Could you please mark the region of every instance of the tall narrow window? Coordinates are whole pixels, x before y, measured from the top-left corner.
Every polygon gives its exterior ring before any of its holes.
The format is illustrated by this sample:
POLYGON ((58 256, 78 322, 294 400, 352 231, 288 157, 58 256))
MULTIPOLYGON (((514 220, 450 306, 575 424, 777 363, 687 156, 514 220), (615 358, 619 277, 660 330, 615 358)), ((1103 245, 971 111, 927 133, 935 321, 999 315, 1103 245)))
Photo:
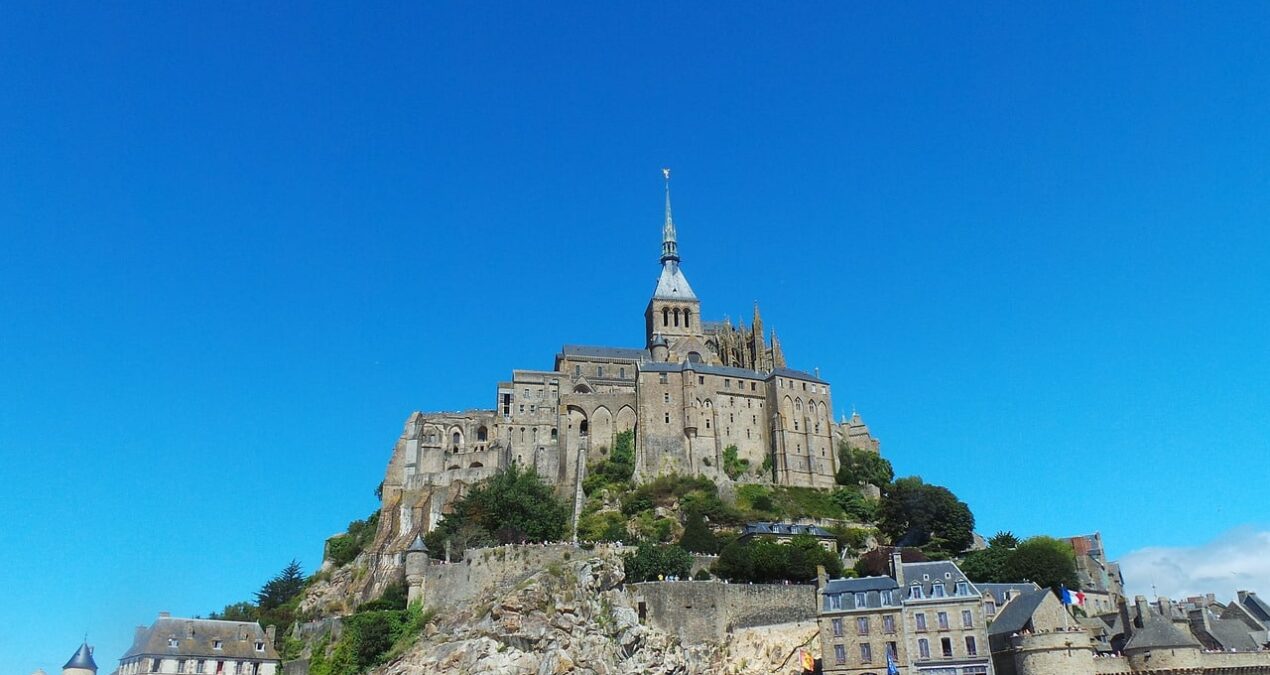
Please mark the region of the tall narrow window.
POLYGON ((929 641, 924 638, 918 640, 919 653, 919 657, 925 659, 930 659, 930 652, 929 641))
POLYGON ((691 310, 685 308, 684 313, 684 326, 690 328, 691 326, 691 310))
POLYGON ((669 317, 670 313, 669 308, 663 308, 663 326, 669 326, 669 317))
POLYGON ((941 638, 941 643, 942 655, 945 657, 952 657, 953 653, 952 642, 950 638, 941 638))
POLYGON ((867 643, 860 644, 861 662, 864 663, 872 663, 872 656, 871 645, 867 643))
POLYGON ((679 308, 675 308, 673 311, 674 322, 674 326, 677 327, 680 325, 680 312, 679 308))
POLYGON ((973 656, 977 655, 977 645, 974 636, 965 636, 965 642, 968 656, 973 656))

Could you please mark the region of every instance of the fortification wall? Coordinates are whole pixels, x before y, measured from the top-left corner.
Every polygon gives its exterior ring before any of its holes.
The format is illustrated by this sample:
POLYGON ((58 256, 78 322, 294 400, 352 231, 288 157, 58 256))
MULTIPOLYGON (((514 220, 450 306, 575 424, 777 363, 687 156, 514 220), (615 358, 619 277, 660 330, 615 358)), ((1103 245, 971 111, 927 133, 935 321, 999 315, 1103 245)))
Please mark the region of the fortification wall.
POLYGON ((807 585, 727 584, 719 581, 681 581, 677 582, 651 582, 632 584, 627 587, 634 605, 640 608, 642 621, 660 630, 675 635, 692 644, 724 642, 736 629, 775 624, 814 620, 816 616, 815 587, 807 585))
POLYGON ((462 560, 451 563, 432 561, 426 569, 424 577, 424 605, 428 607, 445 607, 469 601, 498 589, 512 587, 529 576, 549 566, 592 554, 571 544, 506 546, 468 550, 462 560))

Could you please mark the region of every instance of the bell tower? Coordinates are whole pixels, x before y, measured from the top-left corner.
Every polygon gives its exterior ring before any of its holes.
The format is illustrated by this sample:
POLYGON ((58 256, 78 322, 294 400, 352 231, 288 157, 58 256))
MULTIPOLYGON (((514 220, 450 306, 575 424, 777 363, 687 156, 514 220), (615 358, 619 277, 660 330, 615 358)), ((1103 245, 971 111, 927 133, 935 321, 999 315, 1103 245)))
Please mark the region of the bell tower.
POLYGON ((700 303, 680 268, 676 229, 672 215, 669 185, 670 169, 662 169, 665 180, 665 217, 663 228, 662 252, 660 259, 662 268, 656 288, 645 312, 646 326, 646 345, 651 348, 656 337, 660 335, 670 344, 671 360, 678 361, 693 354, 702 359, 708 358, 708 353, 704 346, 704 335, 701 322, 700 303))

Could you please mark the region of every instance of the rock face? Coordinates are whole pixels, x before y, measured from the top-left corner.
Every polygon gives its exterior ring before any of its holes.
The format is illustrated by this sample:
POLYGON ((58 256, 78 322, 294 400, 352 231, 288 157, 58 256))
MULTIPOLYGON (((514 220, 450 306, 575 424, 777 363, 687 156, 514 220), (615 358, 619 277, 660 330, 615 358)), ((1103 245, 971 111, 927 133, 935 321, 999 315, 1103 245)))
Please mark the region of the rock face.
POLYGON ((457 606, 443 607, 415 646, 397 660, 371 671, 376 675, 463 674, 548 675, 573 672, 582 675, 650 674, 657 675, 694 675, 710 673, 797 673, 796 659, 786 659, 798 640, 815 633, 814 626, 802 631, 773 631, 777 644, 763 645, 761 636, 750 635, 743 655, 731 656, 728 648, 720 645, 684 646, 677 638, 642 625, 621 586, 624 576, 620 557, 606 552, 584 553, 580 559, 545 566, 510 589, 496 590, 457 606))

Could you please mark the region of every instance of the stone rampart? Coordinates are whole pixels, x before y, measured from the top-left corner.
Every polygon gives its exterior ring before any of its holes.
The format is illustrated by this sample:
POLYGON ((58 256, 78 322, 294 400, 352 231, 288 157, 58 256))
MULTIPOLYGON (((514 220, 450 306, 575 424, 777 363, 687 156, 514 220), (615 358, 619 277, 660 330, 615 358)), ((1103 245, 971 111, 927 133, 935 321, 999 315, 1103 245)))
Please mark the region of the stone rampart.
POLYGON ((676 635, 690 644, 717 643, 725 641, 728 635, 737 629, 774 624, 813 620, 816 616, 815 587, 807 585, 730 584, 717 581, 680 581, 676 582, 648 582, 627 585, 633 604, 639 608, 641 621, 664 632, 676 635))
POLYGON ((592 551, 587 551, 571 544, 554 544, 542 545, 531 544, 515 546, 505 546, 468 550, 461 560, 450 563, 431 561, 424 574, 424 605, 428 607, 447 607, 467 602, 502 588, 510 588, 552 564, 560 564, 569 560, 592 555, 592 551))

